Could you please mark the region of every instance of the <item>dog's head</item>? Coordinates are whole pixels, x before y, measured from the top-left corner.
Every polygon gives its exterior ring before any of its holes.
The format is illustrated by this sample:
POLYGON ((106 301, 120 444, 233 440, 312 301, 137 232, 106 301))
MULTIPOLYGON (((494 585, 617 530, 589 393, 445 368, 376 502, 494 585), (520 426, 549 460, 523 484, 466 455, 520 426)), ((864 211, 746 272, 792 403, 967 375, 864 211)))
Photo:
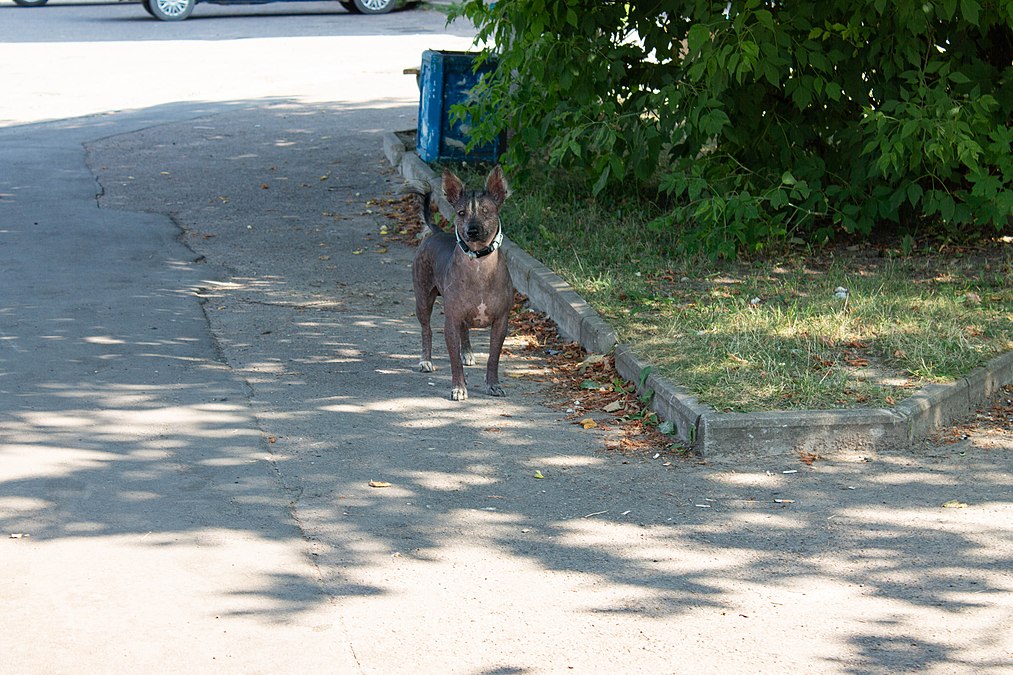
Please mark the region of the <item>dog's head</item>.
POLYGON ((495 239, 500 227, 500 210, 509 194, 509 188, 501 167, 497 164, 487 176, 484 190, 466 190, 463 182, 452 172, 448 169, 443 172, 442 185, 444 195, 455 211, 455 226, 458 238, 462 241, 473 251, 478 251, 488 246, 495 239))

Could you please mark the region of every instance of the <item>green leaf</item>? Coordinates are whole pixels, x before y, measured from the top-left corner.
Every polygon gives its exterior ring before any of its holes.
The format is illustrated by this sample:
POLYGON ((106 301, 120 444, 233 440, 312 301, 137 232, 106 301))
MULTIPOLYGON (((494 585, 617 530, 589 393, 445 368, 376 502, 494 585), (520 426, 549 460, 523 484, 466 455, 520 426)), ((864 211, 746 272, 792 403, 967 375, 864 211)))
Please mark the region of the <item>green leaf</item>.
POLYGON ((643 389, 645 385, 647 380, 651 373, 653 369, 650 365, 641 370, 638 383, 638 388, 643 389))
POLYGON ((907 189, 907 198, 911 206, 916 206, 923 194, 923 189, 918 183, 912 182, 907 189))
POLYGON ((710 31, 707 26, 697 23, 692 26, 688 32, 687 37, 687 45, 691 53, 700 51, 703 46, 710 40, 710 31))
POLYGON ((789 202, 788 197, 784 190, 780 189, 772 191, 769 201, 772 208, 776 210, 786 206, 789 202))
POLYGON ((592 390, 596 390, 600 389, 603 385, 593 380, 589 379, 586 379, 580 383, 580 389, 592 390))
POLYGON ((592 189, 593 194, 596 196, 604 189, 608 182, 611 171, 610 165, 606 165, 596 181, 592 189))
POLYGON ((793 101, 799 110, 803 110, 807 108, 811 102, 812 98, 812 90, 804 82, 794 89, 791 96, 793 101))
POLYGON ((758 59, 759 53, 759 47, 755 42, 746 40, 739 44, 742 52, 754 62, 758 59))
POLYGON ((976 26, 978 25, 978 16, 980 8, 980 3, 976 0, 960 0, 961 15, 963 16, 964 20, 976 26))

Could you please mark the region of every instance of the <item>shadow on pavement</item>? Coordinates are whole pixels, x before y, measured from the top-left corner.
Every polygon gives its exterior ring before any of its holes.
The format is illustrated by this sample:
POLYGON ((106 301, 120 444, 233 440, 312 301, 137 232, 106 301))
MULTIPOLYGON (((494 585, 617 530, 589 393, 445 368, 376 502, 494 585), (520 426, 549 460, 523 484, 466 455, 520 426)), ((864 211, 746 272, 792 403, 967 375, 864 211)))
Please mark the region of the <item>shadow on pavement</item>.
MULTIPOLYGON (((379 151, 380 134, 403 114, 269 100, 194 107, 191 117, 109 136, 99 122, 86 158, 100 185, 94 216, 123 222, 101 236, 128 236, 128 228, 160 228, 150 214, 167 214, 182 229, 149 251, 141 266, 122 271, 115 245, 79 277, 75 258, 22 261, 22 272, 38 281, 0 299, 0 531, 31 534, 31 543, 125 537, 139 547, 217 546, 220 538, 269 540, 295 547, 310 565, 293 571, 269 565, 218 599, 224 615, 284 623, 333 603, 362 655, 376 655, 395 642, 426 664, 445 652, 424 650, 455 631, 497 634, 497 656, 460 656, 476 672, 526 672, 532 663, 622 665, 630 648, 660 662, 722 650, 724 662, 764 672, 780 665, 849 673, 919 669, 996 671, 1009 664, 1013 550, 1010 454, 964 446, 929 448, 852 463, 713 466, 665 455, 657 459, 606 454, 599 437, 559 420, 562 414, 543 406, 547 385, 522 373, 543 372, 537 356, 506 356, 507 399, 474 394, 465 405, 448 401, 449 370, 437 336, 438 373, 415 373, 418 343, 409 276, 410 251, 382 239, 383 203, 399 186, 379 151), (943 508, 952 499, 968 507, 943 508)), ((60 222, 69 237, 91 225, 82 219, 60 222)), ((4 245, 0 257, 9 271, 19 249, 4 245)), ((4 219, 4 231, 28 226, 4 219)))

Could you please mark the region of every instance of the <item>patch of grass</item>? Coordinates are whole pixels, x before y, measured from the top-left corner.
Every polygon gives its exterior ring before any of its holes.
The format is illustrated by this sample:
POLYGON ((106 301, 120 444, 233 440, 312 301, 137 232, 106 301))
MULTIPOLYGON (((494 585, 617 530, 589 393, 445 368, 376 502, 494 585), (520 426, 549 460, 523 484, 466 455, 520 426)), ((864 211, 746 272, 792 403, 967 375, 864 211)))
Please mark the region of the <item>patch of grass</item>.
MULTIPOLYGON (((620 337, 661 372, 716 409, 734 411, 892 406, 927 383, 953 381, 1013 346, 1013 246, 1008 238, 971 248, 948 248, 902 256, 911 246, 863 245, 815 251, 777 251, 753 260, 730 263, 678 256, 678 228, 658 233, 647 226, 657 215, 651 206, 635 200, 611 203, 593 199, 557 180, 552 187, 533 188, 529 185, 509 199, 503 216, 508 236, 563 277, 614 326, 620 337)), ((466 180, 478 187, 484 173, 471 173, 466 180)))

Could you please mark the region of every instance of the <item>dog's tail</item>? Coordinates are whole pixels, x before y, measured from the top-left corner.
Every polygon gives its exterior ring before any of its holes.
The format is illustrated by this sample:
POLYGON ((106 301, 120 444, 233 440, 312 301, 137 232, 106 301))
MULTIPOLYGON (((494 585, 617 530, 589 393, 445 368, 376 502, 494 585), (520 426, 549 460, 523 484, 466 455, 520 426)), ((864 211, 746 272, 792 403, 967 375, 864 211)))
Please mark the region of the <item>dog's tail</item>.
POLYGON ((422 220, 431 233, 438 233, 443 232, 434 221, 432 210, 432 187, 426 182, 411 181, 407 183, 404 189, 404 193, 419 195, 421 202, 422 220))

